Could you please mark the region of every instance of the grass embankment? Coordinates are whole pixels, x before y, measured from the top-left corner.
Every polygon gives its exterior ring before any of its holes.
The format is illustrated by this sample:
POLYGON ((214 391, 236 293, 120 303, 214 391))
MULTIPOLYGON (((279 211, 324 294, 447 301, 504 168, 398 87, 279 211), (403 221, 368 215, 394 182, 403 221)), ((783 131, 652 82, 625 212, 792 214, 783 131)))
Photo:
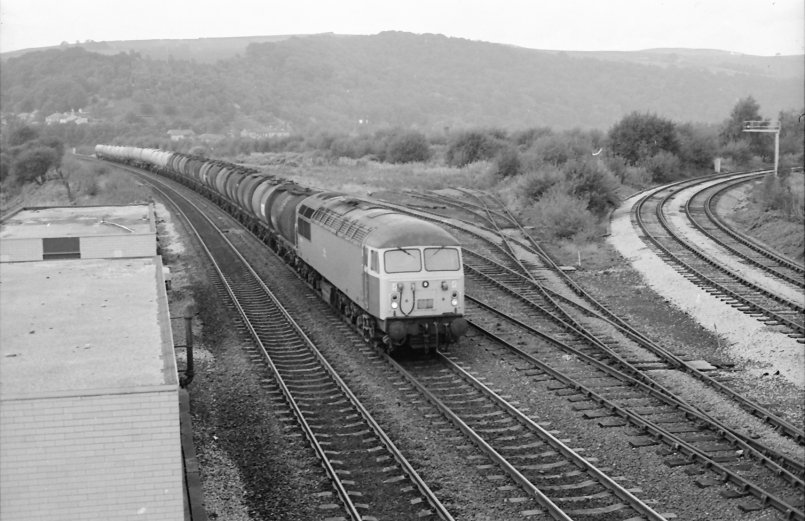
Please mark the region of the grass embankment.
POLYGON ((770 175, 762 182, 751 186, 733 208, 728 217, 739 229, 787 256, 801 263, 805 260, 805 175, 799 173, 776 179, 770 175))

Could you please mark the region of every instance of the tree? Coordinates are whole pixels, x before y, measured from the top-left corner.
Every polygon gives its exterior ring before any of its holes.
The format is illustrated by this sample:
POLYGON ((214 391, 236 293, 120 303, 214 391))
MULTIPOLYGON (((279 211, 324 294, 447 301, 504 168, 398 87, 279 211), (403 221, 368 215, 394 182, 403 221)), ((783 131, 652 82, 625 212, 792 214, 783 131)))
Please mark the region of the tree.
POLYGON ((745 121, 753 121, 762 120, 760 113, 760 107, 753 97, 749 96, 738 101, 734 107, 729 117, 723 124, 720 132, 720 136, 722 144, 726 144, 733 141, 744 141, 749 139, 748 133, 743 132, 745 121))
POLYGON ((715 130, 701 126, 694 126, 691 122, 677 126, 677 132, 678 140, 680 145, 678 155, 683 165, 691 167, 695 169, 705 169, 712 168, 713 164, 713 159, 716 157, 718 148, 717 143, 717 136, 715 130))
POLYGON ((634 112, 625 117, 610 130, 608 136, 610 150, 616 155, 623 157, 629 164, 634 165, 645 159, 656 156, 660 152, 668 152, 675 155, 679 148, 675 126, 673 122, 652 114, 641 114, 634 112))
POLYGON ((50 168, 57 164, 60 159, 54 149, 43 145, 28 148, 20 153, 16 158, 12 167, 13 176, 19 182, 27 182, 34 181, 41 185, 44 183, 44 177, 50 168))
POLYGON ((619 198, 617 192, 619 185, 618 181, 612 173, 603 162, 591 158, 580 160, 575 159, 567 162, 563 168, 569 187, 569 192, 580 199, 588 200, 587 209, 594 214, 601 215, 619 203, 619 198))
POLYGON ((512 177, 520 174, 523 170, 520 156, 516 148, 512 146, 507 146, 501 150, 496 159, 497 174, 501 177, 512 177))
POLYGON ((413 131, 396 135, 390 139, 386 148, 386 161, 393 163, 423 162, 428 160, 431 154, 429 144, 426 137, 420 132, 413 131))
POLYGON ((9 146, 13 147, 18 146, 36 139, 39 137, 39 133, 36 129, 26 125, 23 125, 13 131, 9 137, 8 142, 9 146))
POLYGON ((4 182, 10 176, 11 170, 12 165, 10 156, 6 153, 0 152, 0 183, 4 182))
POLYGON ((765 158, 770 158, 773 154, 773 141, 770 136, 755 132, 743 132, 745 121, 765 121, 760 114, 760 107, 753 97, 749 96, 738 101, 732 111, 729 118, 723 123, 720 134, 721 141, 722 145, 726 145, 732 142, 744 142, 748 143, 750 152, 755 155, 765 158))
POLYGON ((498 137, 495 136, 493 132, 486 133, 481 131, 469 131, 461 134, 452 140, 447 149, 446 154, 446 159, 449 165, 461 167, 474 162, 493 158, 501 146, 498 137))

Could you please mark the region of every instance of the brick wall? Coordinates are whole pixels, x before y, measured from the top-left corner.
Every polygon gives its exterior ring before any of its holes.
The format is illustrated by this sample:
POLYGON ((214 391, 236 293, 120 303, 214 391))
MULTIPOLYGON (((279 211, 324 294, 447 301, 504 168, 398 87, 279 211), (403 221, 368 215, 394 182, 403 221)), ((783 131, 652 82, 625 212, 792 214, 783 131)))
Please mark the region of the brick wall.
POLYGON ((172 387, 161 391, 23 400, 5 400, 0 403, 0 521, 54 520, 183 520, 183 478, 180 441, 177 388, 172 387))

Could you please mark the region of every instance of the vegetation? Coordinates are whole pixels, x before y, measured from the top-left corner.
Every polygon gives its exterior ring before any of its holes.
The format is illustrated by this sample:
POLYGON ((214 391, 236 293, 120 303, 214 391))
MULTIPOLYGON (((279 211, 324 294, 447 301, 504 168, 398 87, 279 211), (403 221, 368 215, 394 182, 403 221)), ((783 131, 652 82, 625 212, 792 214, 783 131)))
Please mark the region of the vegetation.
POLYGON ((38 123, 51 114, 75 111, 90 118, 87 125, 59 124, 62 141, 71 146, 121 139, 128 141, 164 136, 169 129, 192 129, 196 134, 211 133, 237 139, 244 132, 288 132, 308 135, 322 131, 349 134, 401 128, 434 135, 447 129, 502 128, 521 131, 540 124, 557 130, 609 128, 623 116, 624 110, 656 113, 676 121, 719 122, 737 99, 753 94, 760 104, 775 111, 801 105, 804 68, 798 57, 732 57, 725 53, 703 52, 694 57, 680 53, 623 53, 619 55, 540 51, 434 35, 388 32, 370 36, 320 35, 240 43, 239 52, 217 53, 207 44, 204 54, 217 60, 197 60, 202 53, 186 51, 203 42, 187 42, 166 54, 167 42, 149 47, 131 42, 128 51, 104 54, 112 45, 73 46, 27 53, 4 61, 0 83, 0 104, 7 115, 25 113, 38 123))
MULTIPOLYGON (((373 37, 326 37, 296 38, 250 45, 243 55, 203 66, 183 60, 154 60, 132 52, 106 56, 74 48, 34 53, 8 61, 0 78, 0 95, 5 109, 46 112, 88 107, 104 123, 31 125, 12 119, 5 124, 0 141, 0 180, 6 193, 28 184, 60 184, 69 202, 81 202, 109 187, 126 192, 104 172, 86 170, 84 163, 62 159, 66 143, 89 153, 88 145, 104 141, 175 150, 206 157, 233 158, 313 186, 362 192, 415 187, 431 189, 465 186, 492 190, 545 238, 591 238, 601 233, 608 212, 630 191, 712 171, 714 158, 723 157, 725 169, 751 168, 769 162, 774 151, 769 136, 743 132, 743 120, 761 120, 760 105, 752 96, 740 98, 721 124, 677 123, 666 115, 637 109, 615 121, 606 109, 602 119, 614 121, 607 131, 585 128, 553 130, 545 107, 560 104, 564 120, 596 121, 569 109, 565 82, 533 83, 533 77, 573 77, 574 95, 593 100, 598 80, 592 60, 440 37, 386 33, 373 37), (163 130, 170 127, 220 133, 214 140, 171 141, 163 130), (263 138, 237 132, 257 124, 265 128, 310 130, 263 138), (382 76, 367 77, 369 70, 385 70, 382 76), (538 119, 540 126, 519 126, 538 119)), ((788 111, 776 114, 783 126, 779 139, 783 166, 802 164, 803 132, 798 112, 788 111)), ((638 93, 624 82, 617 95, 628 107, 663 105, 640 103, 661 71, 652 70, 650 79, 641 65, 608 65, 618 67, 624 78, 642 78, 638 93)), ((798 205, 786 199, 784 187, 769 186, 765 196, 771 209, 797 212, 798 205)), ((710 76, 700 78, 699 92, 718 78, 710 76)))

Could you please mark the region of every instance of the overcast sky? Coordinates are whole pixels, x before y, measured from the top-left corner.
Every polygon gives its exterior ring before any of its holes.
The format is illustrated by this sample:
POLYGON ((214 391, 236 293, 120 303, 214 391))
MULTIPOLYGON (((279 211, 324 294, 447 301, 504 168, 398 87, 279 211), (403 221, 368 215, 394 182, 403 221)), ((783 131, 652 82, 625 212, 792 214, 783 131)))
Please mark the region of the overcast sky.
POLYGON ((51 46, 63 42, 272 35, 331 32, 343 34, 374 34, 387 30, 429 33, 541 49, 574 50, 636 50, 661 47, 706 48, 760 55, 805 54, 805 2, 799 0, 363 0, 0 0, 0 51, 51 46))

